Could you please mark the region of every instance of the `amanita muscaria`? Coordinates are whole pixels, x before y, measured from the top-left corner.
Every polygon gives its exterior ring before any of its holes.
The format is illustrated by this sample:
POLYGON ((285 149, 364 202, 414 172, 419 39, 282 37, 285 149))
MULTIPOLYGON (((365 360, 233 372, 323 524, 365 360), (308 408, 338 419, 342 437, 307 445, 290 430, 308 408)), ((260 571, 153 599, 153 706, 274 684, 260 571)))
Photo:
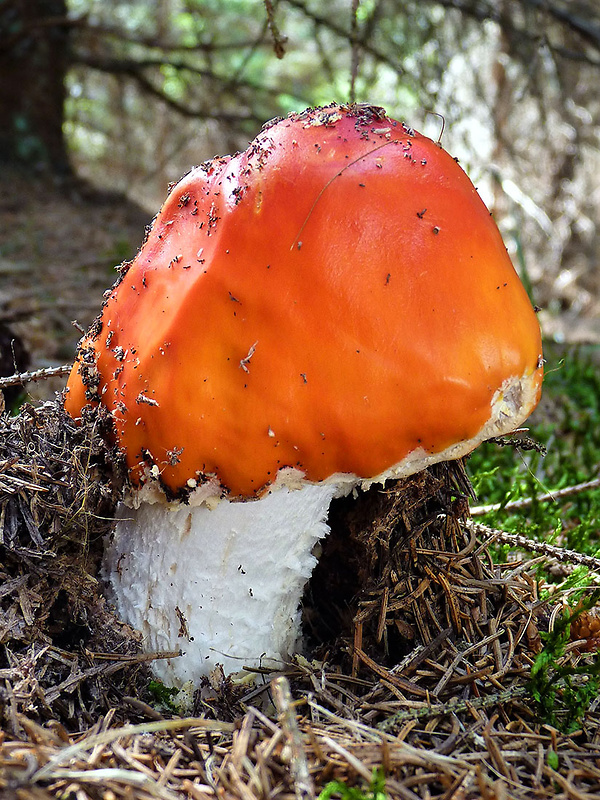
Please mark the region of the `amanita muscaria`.
POLYGON ((197 678, 221 662, 227 671, 292 653, 299 640, 299 598, 316 561, 312 548, 326 533, 329 501, 351 489, 414 473, 433 463, 463 456, 484 440, 519 427, 538 402, 542 379, 542 349, 537 318, 508 256, 495 223, 463 170, 439 145, 391 118, 379 107, 331 105, 269 123, 244 153, 214 160, 192 170, 171 191, 138 254, 106 297, 101 313, 82 343, 68 385, 65 407, 76 418, 87 403, 103 404, 113 416, 114 434, 129 467, 130 485, 104 565, 120 615, 144 634, 147 650, 182 648, 184 657, 156 663, 155 672, 170 684, 197 678))

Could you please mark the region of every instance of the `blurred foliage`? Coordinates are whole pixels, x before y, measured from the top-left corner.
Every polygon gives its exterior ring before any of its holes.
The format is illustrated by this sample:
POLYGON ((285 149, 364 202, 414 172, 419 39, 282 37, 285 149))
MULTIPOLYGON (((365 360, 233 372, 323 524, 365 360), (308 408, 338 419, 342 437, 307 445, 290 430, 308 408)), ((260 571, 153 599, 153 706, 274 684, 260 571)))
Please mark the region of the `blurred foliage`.
POLYGON ((131 175, 131 153, 144 175, 165 169, 199 152, 201 158, 213 155, 216 150, 242 148, 266 120, 311 105, 375 98, 403 117, 416 109, 423 82, 434 78, 434 48, 425 46, 433 31, 436 14, 412 2, 401 11, 389 2, 356 2, 356 16, 347 0, 331 0, 326 15, 316 3, 196 0, 162 0, 150 8, 145 0, 106 3, 99 0, 70 0, 70 12, 82 23, 75 28, 75 64, 68 77, 69 94, 66 111, 66 132, 72 149, 84 159, 104 160, 110 151, 111 161, 131 175))
MULTIPOLYGON (((488 104, 507 81, 518 83, 517 90, 543 102, 564 78, 556 59, 600 62, 600 43, 592 35, 599 14, 590 6, 584 31, 576 14, 560 13, 561 3, 532 4, 523 0, 471 0, 436 2, 417 0, 330 0, 326 6, 314 0, 164 0, 151 4, 144 0, 68 0, 72 23, 73 67, 70 72, 66 130, 73 148, 99 155, 103 145, 115 159, 124 144, 139 159, 158 133, 165 133, 170 142, 159 153, 165 164, 184 148, 191 134, 184 121, 192 117, 201 136, 229 145, 248 141, 266 119, 311 105, 352 100, 378 102, 399 118, 417 116, 422 128, 426 110, 442 111, 450 127, 464 112, 460 86, 448 87, 459 78, 460 57, 468 54, 476 70, 482 104, 488 104), (490 56, 498 62, 497 75, 490 74, 490 56), (158 106, 165 120, 156 119, 158 106), (139 126, 146 118, 153 127, 139 126)), ((439 131, 439 120, 429 120, 432 131, 439 131)))
MULTIPOLYGON (((64 119, 52 129, 63 131, 76 173, 98 185, 123 192, 154 212, 164 197, 166 185, 203 159, 244 148, 266 120, 310 105, 351 101, 376 103, 444 145, 462 163, 494 215, 539 307, 546 334, 558 340, 571 336, 600 342, 600 280, 594 266, 600 258, 600 228, 596 202, 600 189, 600 4, 593 0, 328 0, 117 0, 0 0, 0 105, 5 88, 17 104, 14 55, 20 54, 19 69, 34 61, 36 50, 44 50, 48 67, 54 66, 50 55, 66 54, 64 119), (51 31, 69 39, 64 47, 52 46, 51 31), (66 5, 66 17, 54 10, 66 5)), ((13 118, 18 151, 25 160, 43 160, 43 154, 52 152, 26 118, 13 118)), ((42 68, 19 85, 27 95, 42 78, 42 68)), ((38 91, 33 109, 50 93, 38 91)), ((43 119, 51 118, 51 108, 44 108, 43 119)), ((55 170, 61 159, 49 159, 55 170)))

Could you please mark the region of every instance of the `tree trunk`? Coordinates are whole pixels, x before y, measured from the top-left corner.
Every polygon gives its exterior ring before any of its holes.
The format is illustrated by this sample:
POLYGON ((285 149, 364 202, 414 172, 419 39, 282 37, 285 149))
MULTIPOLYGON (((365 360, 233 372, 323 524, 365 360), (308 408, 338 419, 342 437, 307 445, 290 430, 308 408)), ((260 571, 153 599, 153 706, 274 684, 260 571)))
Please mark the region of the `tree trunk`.
POLYGON ((69 63, 69 28, 67 23, 66 0, 0 0, 0 106, 3 120, 0 126, 0 163, 18 163, 37 168, 45 168, 57 175, 68 176, 71 172, 62 130, 65 93, 65 76, 69 63))

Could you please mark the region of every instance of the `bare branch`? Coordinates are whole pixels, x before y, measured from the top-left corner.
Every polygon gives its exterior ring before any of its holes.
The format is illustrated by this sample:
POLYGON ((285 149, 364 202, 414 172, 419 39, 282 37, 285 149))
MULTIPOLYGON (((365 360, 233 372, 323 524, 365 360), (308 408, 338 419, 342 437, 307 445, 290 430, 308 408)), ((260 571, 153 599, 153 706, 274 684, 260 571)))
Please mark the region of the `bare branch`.
POLYGON ((351 33, 353 40, 351 51, 351 74, 349 100, 353 104, 356 100, 356 82, 359 70, 360 62, 360 56, 358 42, 358 9, 360 0, 352 0, 351 33))
MULTIPOLYGON (((227 123, 253 122, 261 125, 265 120, 257 113, 228 112, 212 107, 208 109, 196 108, 173 98, 152 82, 144 73, 144 69, 159 69, 168 63, 174 69, 188 72, 219 84, 222 92, 224 88, 231 87, 231 80, 229 76, 222 76, 208 69, 184 62, 176 62, 161 58, 121 59, 93 55, 79 51, 74 58, 76 63, 107 73, 126 75, 138 83, 143 90, 157 98, 184 116, 188 117, 216 119, 227 123)), ((241 87, 276 98, 281 90, 259 84, 239 77, 235 84, 235 88, 241 87)), ((297 99, 310 104, 306 98, 298 97, 297 99)))
MULTIPOLYGON (((583 39, 600 53, 600 23, 597 12, 589 5, 579 14, 568 11, 561 5, 549 0, 519 0, 520 5, 525 9, 537 11, 550 17, 560 24, 563 28, 571 31, 583 39)), ((540 32, 545 26, 537 26, 532 30, 526 27, 517 26, 514 21, 514 15, 501 11, 497 2, 480 3, 469 0, 439 0, 439 4, 448 9, 454 9, 466 16, 481 22, 488 20, 494 21, 504 30, 515 36, 527 41, 539 43, 542 39, 540 32)), ((553 43, 546 38, 545 42, 549 48, 566 58, 586 61, 593 64, 598 64, 590 55, 553 43)))
POLYGON ((378 61, 387 65, 399 75, 403 75, 404 71, 400 63, 392 58, 369 42, 362 40, 358 34, 352 32, 337 24, 333 18, 319 14, 309 9, 303 0, 286 0, 287 4, 301 11, 307 18, 311 20, 317 25, 325 28, 351 44, 358 44, 362 51, 370 55, 378 61))
POLYGON ((275 20, 275 13, 272 0, 264 0, 267 17, 268 27, 272 38, 275 55, 280 59, 285 55, 285 48, 284 46, 287 40, 286 36, 282 35, 275 20))
POLYGON ((499 503, 486 505, 475 506, 470 509, 471 516, 481 516, 487 513, 503 510, 509 511, 520 510, 529 507, 534 503, 551 501, 556 502, 592 489, 600 488, 600 478, 599 478, 554 491, 532 497, 521 498, 504 504, 499 503))
POLYGON ((538 553, 559 562, 573 564, 586 567, 595 572, 600 572, 600 558, 583 554, 569 549, 539 541, 517 534, 513 534, 468 520, 467 527, 486 539, 485 546, 489 546, 493 542, 498 542, 533 553, 538 553))
POLYGON ((258 42, 253 38, 220 42, 210 41, 198 41, 193 44, 185 44, 166 41, 157 37, 136 35, 126 30, 103 25, 92 25, 88 24, 79 26, 92 36, 112 38, 128 44, 138 45, 156 50, 161 50, 167 53, 174 53, 178 52, 185 53, 212 53, 231 50, 236 51, 258 46, 268 47, 272 44, 267 37, 263 36, 258 42))
POLYGON ((570 29, 595 48, 600 50, 600 18, 597 11, 597 5, 595 13, 591 4, 580 8, 580 12, 568 10, 560 4, 546 0, 521 0, 523 5, 532 7, 546 13, 570 29), (595 22, 593 16, 596 16, 595 22))
POLYGON ((0 378, 0 390, 11 386, 22 385, 28 382, 36 382, 46 380, 53 377, 68 375, 72 369, 72 365, 61 365, 61 366, 45 368, 33 371, 29 371, 21 373, 16 373, 10 376, 0 378))

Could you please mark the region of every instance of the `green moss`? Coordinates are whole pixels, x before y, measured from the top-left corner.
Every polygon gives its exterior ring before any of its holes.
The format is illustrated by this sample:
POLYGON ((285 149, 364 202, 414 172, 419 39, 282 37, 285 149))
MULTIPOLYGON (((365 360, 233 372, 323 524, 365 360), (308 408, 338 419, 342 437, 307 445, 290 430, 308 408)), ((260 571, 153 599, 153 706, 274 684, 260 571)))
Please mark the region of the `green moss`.
POLYGON ((385 778, 382 769, 375 769, 370 784, 366 787, 361 788, 357 787, 352 787, 341 781, 329 781, 318 796, 318 800, 330 800, 330 798, 340 798, 340 800, 387 800, 387 795, 385 791, 385 778))
POLYGON ((571 639, 570 631, 571 625, 582 613, 596 606, 600 599, 600 589, 586 596, 576 593, 571 598, 571 609, 565 614, 556 618, 553 629, 546 633, 540 633, 544 645, 533 664, 528 688, 537 705, 541 723, 551 725, 566 733, 571 733, 578 728, 592 700, 597 696, 600 685, 600 655, 596 655, 591 661, 583 661, 576 666, 561 663, 571 639))
POLYGON ((546 448, 547 454, 499 446, 493 442, 482 445, 469 459, 468 467, 480 504, 500 504, 501 508, 482 517, 481 521, 491 526, 561 545, 593 556, 600 551, 597 521, 600 517, 600 488, 591 489, 557 502, 550 500, 538 501, 539 496, 597 478, 600 464, 600 347, 580 347, 560 348, 555 345, 546 345, 546 371, 542 402, 529 424, 531 437, 546 448), (508 503, 528 497, 530 503, 521 510, 504 509, 508 503))

